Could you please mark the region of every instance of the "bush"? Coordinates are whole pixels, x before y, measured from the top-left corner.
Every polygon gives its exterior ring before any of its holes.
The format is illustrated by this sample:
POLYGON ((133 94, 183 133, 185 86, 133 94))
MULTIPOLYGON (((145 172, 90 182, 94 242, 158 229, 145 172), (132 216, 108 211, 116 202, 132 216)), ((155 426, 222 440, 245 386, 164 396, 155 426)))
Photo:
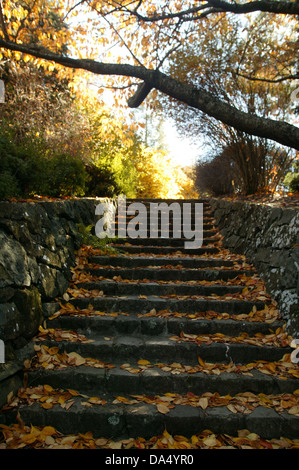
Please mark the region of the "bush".
POLYGON ((227 155, 219 154, 211 160, 207 162, 197 164, 196 169, 196 186, 199 192, 210 195, 217 196, 233 194, 236 188, 239 184, 240 176, 236 166, 227 155))
POLYGON ((93 197, 114 197, 121 194, 124 194, 129 197, 135 197, 135 189, 134 187, 136 183, 133 179, 133 171, 129 164, 128 164, 126 169, 125 165, 119 169, 115 168, 111 165, 95 164, 90 164, 86 166, 89 177, 86 189, 86 195, 93 197))
POLYGON ((46 155, 41 142, 30 141, 19 145, 14 144, 13 140, 13 135, 4 129, 0 134, 0 199, 7 199, 13 197, 27 197, 34 194, 57 197, 58 196, 83 196, 85 193, 85 187, 89 177, 82 160, 68 154, 56 153, 46 155))
POLYGON ((283 183, 291 192, 295 192, 299 191, 299 162, 298 162, 294 164, 294 172, 288 172, 287 175, 286 175, 283 183))
POLYGON ((14 145, 11 135, 7 132, 3 131, 0 135, 0 199, 7 199, 16 196, 20 196, 23 194, 24 186, 28 177, 25 159, 26 152, 23 148, 19 148, 14 145))
POLYGON ((53 157, 49 158, 46 176, 46 185, 44 194, 51 196, 83 196, 85 193, 85 187, 88 177, 83 161, 68 154, 58 154, 53 157))
POLYGON ((17 178, 9 171, 5 170, 0 174, 0 200, 3 199, 8 199, 12 197, 19 196, 20 194, 20 190, 17 178))

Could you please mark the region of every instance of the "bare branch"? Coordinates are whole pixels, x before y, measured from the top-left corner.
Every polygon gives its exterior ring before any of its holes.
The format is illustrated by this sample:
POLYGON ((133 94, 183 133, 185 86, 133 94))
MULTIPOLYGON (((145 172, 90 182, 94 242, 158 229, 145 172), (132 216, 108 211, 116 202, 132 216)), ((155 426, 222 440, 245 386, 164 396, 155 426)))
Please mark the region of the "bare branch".
POLYGON ((129 52, 135 61, 135 62, 141 66, 142 66, 142 63, 140 61, 129 47, 119 32, 110 21, 95 8, 92 7, 93 11, 94 10, 102 16, 102 17, 114 31, 121 42, 126 48, 129 52))
POLYGON ((120 4, 119 10, 121 10, 135 16, 139 21, 146 22, 155 22, 173 19, 181 19, 184 21, 195 21, 203 18, 212 13, 225 12, 231 12, 237 14, 252 13, 250 12, 260 11, 278 14, 295 15, 299 15, 299 2, 266 0, 260 0, 244 3, 229 2, 224 0, 204 0, 207 2, 199 6, 172 13, 157 13, 149 16, 143 15, 137 11, 142 2, 140 2, 134 10, 131 10, 125 6, 123 8, 120 4), (202 12, 201 15, 197 13, 202 12))
POLYGON ((299 79, 299 73, 297 74, 292 74, 284 76, 274 79, 269 79, 256 77, 250 76, 245 75, 238 72, 235 74, 243 78, 253 81, 257 81, 271 83, 279 83, 284 81, 289 80, 299 79))
MULTIPOLYGON (((141 14, 137 12, 137 9, 131 10, 125 7, 125 11, 130 14, 136 16, 139 21, 148 22, 154 22, 161 21, 169 19, 186 19, 185 17, 188 15, 192 15, 204 10, 207 8, 208 4, 207 4, 196 7, 195 7, 177 12, 173 13, 164 13, 147 16, 141 14)), ((197 15, 196 17, 192 17, 192 19, 198 19, 197 15)))
POLYGON ((133 82, 127 85, 122 85, 116 86, 118 85, 113 85, 99 84, 91 83, 91 85, 100 89, 105 88, 103 89, 114 90, 123 90, 131 88, 131 87, 140 85, 140 83, 138 82, 133 82))

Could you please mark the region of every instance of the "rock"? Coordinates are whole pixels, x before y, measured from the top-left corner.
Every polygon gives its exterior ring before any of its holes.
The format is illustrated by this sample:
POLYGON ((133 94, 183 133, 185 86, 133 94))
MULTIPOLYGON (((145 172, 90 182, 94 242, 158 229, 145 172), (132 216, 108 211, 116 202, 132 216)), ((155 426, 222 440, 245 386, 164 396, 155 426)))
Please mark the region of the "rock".
POLYGON ((11 287, 7 287, 5 288, 1 288, 0 291, 0 303, 4 303, 7 302, 13 297, 14 293, 14 289, 11 287))
POLYGON ((41 324, 43 320, 43 311, 41 301, 41 295, 36 287, 33 287, 30 289, 17 290, 13 298, 15 304, 17 308, 20 313, 20 323, 19 327, 21 335, 28 339, 32 338, 37 332, 38 328, 41 324))
POLYGON ((46 265, 40 264, 38 265, 39 275, 39 280, 37 286, 43 300, 51 300, 58 296, 58 290, 56 284, 56 269, 50 267, 46 265))
POLYGON ((21 320, 21 316, 19 311, 14 301, 9 303, 0 303, 0 338, 5 342, 16 338, 20 335, 21 325, 20 327, 21 320))
POLYGON ((30 286, 31 280, 28 270, 28 263, 26 251, 18 241, 7 236, 4 232, 0 232, 0 248, 1 246, 0 255, 0 288, 15 284, 18 286, 30 286))
MULTIPOLYGON (((299 285, 299 216, 298 211, 291 209, 274 208, 257 204, 251 203, 212 199, 210 202, 213 214, 224 238, 223 245, 236 253, 244 254, 255 266, 258 272, 266 283, 269 294, 278 302, 282 314, 287 320, 293 307, 298 303, 299 285)), ((297 313, 292 313, 293 323, 297 313)))

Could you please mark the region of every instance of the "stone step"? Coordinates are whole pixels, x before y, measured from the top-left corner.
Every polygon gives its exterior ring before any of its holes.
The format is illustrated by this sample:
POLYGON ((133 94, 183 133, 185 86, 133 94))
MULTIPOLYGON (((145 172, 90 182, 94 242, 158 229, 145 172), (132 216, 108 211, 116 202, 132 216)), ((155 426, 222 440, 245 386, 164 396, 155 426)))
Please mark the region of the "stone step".
POLYGON ((210 335, 219 333, 233 337, 238 336, 242 333, 246 333, 250 336, 260 333, 265 335, 270 334, 284 324, 278 320, 272 323, 249 321, 243 319, 213 319, 213 321, 203 318, 191 320, 183 315, 178 317, 163 318, 154 316, 145 316, 130 313, 132 314, 112 316, 106 315, 83 316, 67 315, 65 314, 51 320, 47 320, 47 328, 54 328, 66 330, 73 330, 86 335, 88 337, 92 334, 101 334, 114 337, 119 334, 156 336, 168 334, 171 335, 180 335, 181 331, 187 334, 192 334, 201 335, 206 334, 210 335))
POLYGON ((89 337, 94 342, 73 342, 63 341, 59 342, 47 340, 42 343, 49 347, 59 347, 60 353, 64 351, 68 353, 75 352, 86 358, 88 357, 111 363, 116 362, 128 363, 141 359, 145 359, 151 362, 160 363, 170 363, 175 362, 189 364, 197 364, 199 356, 206 362, 211 362, 245 364, 260 360, 267 361, 280 361, 284 355, 292 353, 292 348, 288 347, 281 347, 228 342, 224 343, 210 342, 198 344, 184 341, 180 342, 170 339, 171 335, 159 335, 158 337, 141 335, 121 335, 113 337, 109 337, 105 335, 93 334, 91 333, 89 337))
POLYGON ((196 395, 200 395, 208 391, 212 393, 216 392, 222 395, 229 395, 234 396, 240 393, 248 392, 256 394, 271 394, 292 393, 298 388, 298 379, 280 378, 268 375, 256 370, 251 370, 251 376, 233 372, 222 372, 218 375, 199 372, 189 373, 183 372, 172 374, 153 364, 149 368, 140 369, 138 363, 131 363, 125 368, 119 364, 108 365, 112 368, 105 367, 101 369, 89 366, 68 367, 54 370, 46 369, 42 370, 36 369, 28 372, 28 386, 49 385, 55 388, 74 389, 81 393, 89 394, 93 396, 98 396, 110 394, 114 396, 121 394, 144 394, 151 395, 168 393, 170 390, 174 393, 186 394, 190 392, 196 395), (135 373, 129 372, 130 368, 141 372, 135 373))
POLYGON ((197 268, 226 267, 234 265, 234 261, 214 258, 202 258, 198 257, 194 258, 189 257, 185 258, 181 257, 161 257, 145 256, 131 257, 123 255, 115 256, 109 256, 105 255, 101 256, 95 255, 88 258, 88 262, 106 266, 129 267, 139 268, 137 267, 146 267, 153 266, 161 268, 163 266, 179 266, 183 268, 197 268))
MULTIPOLYGON (((150 246, 173 247, 183 247, 185 242, 189 240, 184 238, 162 238, 153 237, 153 238, 149 236, 148 238, 126 238, 122 239, 120 238, 108 244, 112 246, 117 245, 125 245, 127 244, 137 246, 141 245, 144 246, 150 246)), ((204 238, 203 241, 203 246, 213 244, 218 241, 218 238, 204 238)))
MULTIPOLYGON (((174 212, 179 209, 183 212, 184 206, 188 208, 185 210, 190 210, 190 206, 193 213, 196 207, 197 209, 201 203, 202 207, 204 213, 210 213, 211 209, 210 205, 205 202, 201 201, 191 201, 186 200, 178 201, 172 200, 166 201, 160 200, 156 201, 152 200, 153 201, 147 200, 136 200, 134 201, 130 200, 126 200, 126 204, 121 206, 121 208, 126 207, 126 210, 131 209, 131 211, 137 210, 138 208, 137 204, 142 204, 146 208, 148 213, 150 212, 150 209, 155 210, 166 213, 170 212, 170 213, 174 212)), ((120 206, 117 206, 117 212, 120 206)))
MULTIPOLYGON (((177 221, 182 219, 183 211, 178 213, 174 212, 161 212, 159 211, 157 215, 157 219, 160 224, 161 219, 169 221, 171 224, 173 220, 177 221)), ((134 213, 124 213, 126 214, 116 212, 115 215, 116 222, 121 221, 129 221, 135 219, 137 215, 134 213)), ((215 224, 215 219, 209 211, 204 210, 202 216, 202 220, 204 224, 206 223, 211 224, 211 223, 215 224)), ((192 209, 190 213, 191 217, 191 223, 194 223, 194 216, 198 214, 192 209)), ((150 211, 147 211, 146 219, 148 223, 151 219, 150 211)), ((153 220, 153 215, 152 218, 153 220)))
POLYGON ((121 297, 110 297, 96 296, 81 298, 75 298, 68 301, 76 307, 84 309, 91 305, 98 310, 108 312, 119 312, 138 313, 140 314, 147 313, 153 309, 158 311, 167 309, 172 312, 183 312, 192 313, 209 311, 224 312, 234 314, 249 314, 255 306, 259 311, 265 308, 265 301, 255 301, 228 299, 217 299, 191 298, 187 296, 187 298, 164 298, 153 296, 140 297, 131 295, 121 297))
MULTIPOLYGON (((214 407, 205 409, 188 405, 177 405, 166 414, 158 413, 156 404, 139 403, 135 404, 113 404, 114 400, 104 396, 100 399, 108 399, 104 405, 83 406, 82 402, 87 403, 89 397, 72 397, 73 405, 67 410, 56 404, 50 409, 44 410, 39 403, 19 407, 19 417, 26 425, 41 426, 51 426, 64 434, 68 434, 92 432, 94 438, 100 437, 111 438, 117 440, 132 437, 136 438, 142 436, 147 439, 162 434, 166 428, 171 435, 182 435, 188 437, 205 429, 213 430, 216 434, 223 433, 234 436, 238 436, 238 430, 245 429, 266 439, 279 438, 283 436, 293 439, 298 438, 299 428, 299 419, 285 412, 279 413, 273 409, 259 406, 249 414, 239 412, 233 413, 225 406, 214 407)), ((17 411, 10 411, 11 419, 16 422, 17 411)))
POLYGON ((86 267, 85 270, 94 276, 103 276, 106 278, 112 278, 116 275, 124 279, 138 280, 145 279, 151 281, 182 281, 180 282, 189 281, 211 281, 235 279, 237 276, 242 275, 248 276, 252 275, 252 271, 245 269, 241 270, 228 269, 214 268, 210 269, 206 268, 198 269, 174 269, 168 268, 158 269, 154 267, 142 267, 138 269, 132 268, 127 268, 123 267, 115 269, 109 267, 95 268, 86 267))
MULTIPOLYGON (((195 222, 199 220, 198 213, 193 210, 186 216, 182 210, 177 213, 159 211, 157 214, 151 214, 149 209, 146 213, 139 215, 138 211, 130 213, 115 213, 115 223, 126 222, 133 221, 137 223, 139 220, 146 221, 147 224, 153 223, 161 225, 162 220, 164 224, 168 222, 171 226, 175 220, 176 224, 180 223, 183 225, 185 217, 185 225, 188 226, 190 222, 192 227, 194 226, 195 222)), ((202 225, 209 224, 207 225, 213 224, 215 229, 215 220, 209 212, 204 211, 200 218, 202 225)))
POLYGON ((231 285, 193 285, 169 283, 160 284, 156 282, 130 282, 119 282, 111 280, 111 281, 77 283, 76 287, 88 290, 93 290, 100 289, 105 295, 112 296, 137 295, 151 295, 162 296, 166 295, 189 296, 200 295, 205 296, 216 295, 223 296, 231 293, 232 294, 241 293, 245 286, 231 285))
POLYGON ((170 254, 178 252, 183 253, 196 255, 200 254, 209 253, 214 254, 219 252, 219 248, 211 246, 206 246, 208 247, 203 246, 199 248, 189 249, 184 247, 184 241, 181 247, 173 247, 156 245, 156 246, 152 245, 148 246, 139 245, 120 244, 115 242, 108 245, 117 249, 121 249, 123 252, 132 253, 142 253, 165 254, 170 254))
POLYGON ((210 208, 209 199, 207 198, 201 198, 197 199, 193 198, 185 199, 177 199, 171 198, 167 199, 161 198, 144 198, 140 197, 142 198, 126 198, 126 203, 130 204, 134 202, 141 202, 145 204, 146 205, 150 203, 165 203, 170 204, 174 202, 176 202, 180 204, 189 203, 193 204, 198 203, 202 203, 206 205, 210 208))
MULTIPOLYGON (((215 226, 213 222, 208 220, 207 221, 203 221, 202 225, 198 225, 197 228, 199 232, 203 231, 204 232, 215 232, 215 226)), ((158 226, 153 226, 151 230, 150 222, 147 223, 148 234, 149 236, 152 232, 156 234, 156 236, 160 236, 161 232, 161 227, 159 223, 158 226)), ((115 220, 117 221, 111 223, 111 228, 114 228, 117 232, 120 225, 123 229, 126 223, 127 225, 129 221, 129 219, 124 222, 119 223, 119 219, 115 220)), ((172 233, 173 231, 173 225, 171 220, 168 225, 169 227, 169 232, 172 233)), ((184 226, 183 224, 179 224, 176 226, 181 228, 181 233, 184 234, 183 230, 184 226)), ((191 225, 191 231, 195 230, 195 227, 193 222, 191 225)), ((137 224, 134 224, 132 228, 136 228, 137 231, 137 224)), ((189 226, 187 226, 187 229, 189 229, 189 226)))
POLYGON ((265 309, 266 301, 242 299, 240 295, 244 287, 242 276, 251 276, 256 273, 240 258, 222 259, 226 252, 221 250, 207 198, 198 200, 126 199, 127 206, 133 202, 143 202, 149 211, 151 202, 180 202, 204 203, 204 244, 209 245, 193 250, 184 248, 184 242, 190 240, 173 238, 115 240, 111 245, 126 252, 118 255, 90 256, 88 261, 95 266, 82 265, 79 269, 99 278, 92 282, 76 283, 70 287, 81 289, 82 297, 73 298, 71 291, 69 300, 59 299, 47 307, 48 317, 67 303, 79 309, 72 315, 63 311, 60 316, 46 319, 44 328, 60 329, 83 335, 87 338, 72 341, 36 338, 35 345, 52 348, 53 354, 76 353, 85 358, 85 365, 76 366, 59 363, 53 369, 47 368, 47 359, 39 366, 26 370, 27 386, 49 385, 62 391, 69 389, 78 391, 71 396, 72 401, 65 409, 57 403, 50 409, 41 408, 42 403, 23 404, 0 414, 0 422, 8 424, 22 421, 29 426, 52 426, 64 434, 93 432, 93 436, 117 440, 134 437, 150 438, 162 434, 165 429, 172 435, 190 436, 207 429, 215 433, 237 436, 239 430, 246 429, 266 439, 285 437, 296 440, 299 435, 299 421, 297 416, 270 408, 267 399, 268 395, 276 395, 278 405, 284 399, 278 394, 290 394, 299 389, 299 380, 270 373, 270 365, 285 358, 294 350, 290 347, 258 343, 263 335, 271 334, 284 325, 281 321, 265 322, 246 317, 254 308, 258 311, 265 309), (160 403, 168 403, 163 399, 178 394, 198 398, 207 392, 216 393, 233 403, 237 395, 248 392, 263 395, 265 406, 258 406, 249 413, 222 405, 203 409, 198 402, 196 406, 178 404, 162 413, 153 400, 160 395, 160 403), (209 316, 197 318, 196 313, 225 313, 234 317, 224 319, 209 316), (269 367, 265 373, 256 369, 257 361, 269 367), (100 404, 90 404, 89 397, 98 397, 104 401, 100 404), (128 404, 124 402, 133 399, 132 395, 138 395, 141 402, 128 404), (212 285, 196 284, 201 281, 223 281, 212 285), (201 343, 197 345, 195 336, 205 335, 201 343), (250 372, 244 372, 241 365, 250 365, 250 372), (102 294, 94 295, 91 290, 100 290, 102 294), (158 316, 160 311, 167 312, 168 316, 158 316), (202 371, 203 360, 207 370, 202 371), (222 372, 230 366, 231 372, 222 372), (239 275, 241 284, 236 284, 239 275), (234 279, 234 285, 227 284, 234 279), (94 361, 100 361, 97 368, 94 361))

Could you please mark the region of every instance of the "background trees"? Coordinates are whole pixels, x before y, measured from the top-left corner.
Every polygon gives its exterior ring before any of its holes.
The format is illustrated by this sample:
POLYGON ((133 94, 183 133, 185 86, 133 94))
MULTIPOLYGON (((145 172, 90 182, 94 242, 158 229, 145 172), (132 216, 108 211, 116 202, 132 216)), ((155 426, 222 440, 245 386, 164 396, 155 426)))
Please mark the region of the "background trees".
POLYGON ((5 104, 1 104, 0 127, 0 198, 25 197, 36 195, 55 196, 98 196, 112 197, 122 193, 130 197, 136 196, 161 197, 184 197, 186 192, 194 195, 193 180, 171 162, 159 148, 150 147, 137 131, 137 126, 121 115, 113 115, 112 111, 97 98, 92 89, 88 87, 85 75, 61 77, 57 69, 48 70, 16 57, 3 57, 0 63, 0 78, 4 79, 6 84, 5 104))
MULTIPOLYGON (((298 3, 266 0, 242 4, 220 0, 209 0, 205 2, 186 0, 162 3, 158 0, 152 0, 145 2, 141 0, 87 0, 82 2, 49 0, 45 2, 29 0, 18 1, 2 0, 0 46, 8 50, 21 52, 34 57, 59 64, 71 69, 82 69, 104 76, 122 77, 121 82, 122 86, 131 87, 139 83, 136 93, 129 99, 129 105, 135 107, 141 104, 151 91, 155 89, 202 112, 240 131, 271 140, 299 150, 299 129, 291 123, 242 110, 220 98, 214 93, 205 89, 192 86, 188 81, 175 78, 166 73, 169 59, 186 43, 199 45, 205 41, 206 31, 221 23, 225 17, 233 15, 239 18, 238 29, 242 33, 244 13, 249 13, 262 11, 267 20, 264 26, 270 25, 277 17, 281 34, 277 49, 267 49, 265 53, 267 60, 272 54, 277 58, 276 65, 266 77, 253 75, 256 71, 249 68, 251 79, 278 81, 298 77, 298 70, 290 62, 287 70, 278 66, 282 50, 289 56, 295 49, 295 40, 289 33, 298 12, 298 3)), ((245 46, 248 51, 251 47, 252 41, 245 46)), ((238 73, 247 72, 241 68, 238 73)), ((119 81, 114 80, 114 86, 119 81)))
MULTIPOLYGON (((291 87, 289 81, 283 79, 274 85, 273 79, 267 79, 270 75, 281 76, 294 66, 294 57, 282 50, 280 58, 276 57, 271 61, 265 51, 276 51, 280 46, 279 24, 275 21, 269 26, 267 17, 260 15, 253 21, 243 20, 243 28, 240 34, 238 21, 234 18, 227 18, 207 29, 204 40, 195 44, 187 44, 170 60, 169 73, 186 79, 197 87, 221 97, 222 100, 248 113, 266 117, 276 116, 281 119, 295 119, 295 105, 290 99, 291 87), (251 80, 250 77, 256 74, 263 78, 251 80)), ((231 127, 201 112, 196 112, 182 103, 178 104, 172 100, 163 98, 163 108, 175 122, 180 133, 191 137, 196 141, 205 143, 212 150, 210 153, 211 165, 199 165, 197 175, 202 184, 205 177, 207 183, 209 179, 207 175, 208 169, 215 176, 216 166, 222 164, 223 169, 216 172, 218 176, 222 175, 225 169, 231 177, 222 179, 216 187, 215 181, 211 182, 210 190, 214 193, 222 194, 224 189, 232 191, 236 186, 231 186, 231 181, 236 180, 236 170, 238 174, 238 188, 247 194, 268 190, 275 190, 291 165, 296 153, 269 140, 251 135, 231 127), (234 168, 233 175, 230 168, 234 168)))
MULTIPOLYGON (((116 95, 127 98, 131 107, 139 106, 150 94, 165 115, 174 116, 181 133, 204 137, 216 156, 229 154, 240 178, 239 187, 247 193, 274 187, 288 169, 295 154, 290 149, 299 149, 299 131, 296 126, 295 105, 290 98, 294 89, 294 80, 298 75, 297 21, 298 3, 264 0, 240 4, 222 0, 161 2, 157 0, 86 0, 81 2, 56 0, 0 0, 0 38, 2 75, 8 74, 8 84, 13 83, 14 77, 23 77, 22 94, 10 95, 11 102, 21 109, 25 95, 27 106, 22 115, 11 106, 2 118, 10 131, 9 119, 15 123, 14 143, 28 141, 50 158, 53 152, 64 155, 68 153, 84 162, 84 169, 89 175, 80 182, 78 193, 89 191, 135 191, 137 163, 145 154, 152 163, 151 152, 144 152, 137 129, 103 108, 95 114, 95 105, 89 102, 80 85, 86 83, 91 73, 101 76, 100 91, 103 85, 117 88, 116 95), (102 188, 98 185, 99 177, 106 182, 102 188), (106 135, 101 134, 100 129, 105 129, 106 135)), ((12 85, 17 89, 17 81, 12 85)))

